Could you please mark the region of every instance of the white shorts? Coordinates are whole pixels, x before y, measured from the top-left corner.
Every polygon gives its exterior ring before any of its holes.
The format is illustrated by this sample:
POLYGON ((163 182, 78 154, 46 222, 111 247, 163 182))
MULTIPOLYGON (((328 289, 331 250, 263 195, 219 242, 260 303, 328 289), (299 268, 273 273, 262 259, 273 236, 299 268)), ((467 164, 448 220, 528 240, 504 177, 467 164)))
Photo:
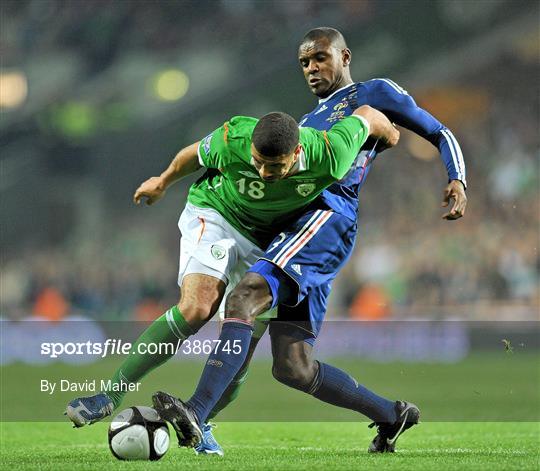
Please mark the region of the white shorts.
MULTIPOLYGON (((191 274, 203 274, 215 277, 223 281, 228 285, 224 299, 244 275, 247 269, 256 262, 263 252, 260 248, 244 236, 224 219, 216 210, 197 207, 188 202, 180 217, 178 224, 181 233, 178 283, 180 287, 184 276, 191 274)), ((224 300, 220 309, 220 315, 224 304, 224 300)))

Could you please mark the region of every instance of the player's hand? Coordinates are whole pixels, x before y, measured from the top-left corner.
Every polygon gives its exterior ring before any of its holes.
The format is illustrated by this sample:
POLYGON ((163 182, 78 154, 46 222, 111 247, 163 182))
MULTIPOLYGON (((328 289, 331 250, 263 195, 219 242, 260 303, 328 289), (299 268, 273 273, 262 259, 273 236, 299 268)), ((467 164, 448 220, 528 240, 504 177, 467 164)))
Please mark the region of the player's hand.
POLYGON ((151 205, 161 199, 165 193, 165 187, 161 178, 162 177, 151 177, 140 185, 135 192, 133 199, 134 203, 138 205, 146 197, 146 204, 151 205))
POLYGON ((455 220, 461 218, 465 213, 467 202, 464 185, 460 180, 452 180, 444 190, 444 197, 441 207, 448 207, 453 199, 452 209, 441 217, 447 220, 455 220))
POLYGON ((380 146, 380 151, 396 146, 398 144, 400 137, 400 133, 393 123, 391 123, 391 127, 389 127, 386 135, 381 138, 379 142, 380 146))

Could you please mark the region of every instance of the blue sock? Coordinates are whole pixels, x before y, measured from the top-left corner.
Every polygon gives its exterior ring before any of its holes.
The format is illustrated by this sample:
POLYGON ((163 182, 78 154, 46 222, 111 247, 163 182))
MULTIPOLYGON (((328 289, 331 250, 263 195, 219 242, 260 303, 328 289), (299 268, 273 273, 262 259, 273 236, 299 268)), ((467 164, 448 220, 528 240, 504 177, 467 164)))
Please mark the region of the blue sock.
POLYGON ((198 385, 194 395, 186 402, 195 412, 200 424, 203 424, 229 384, 243 365, 247 355, 253 331, 253 327, 245 322, 234 319, 225 319, 219 339, 221 341, 217 350, 211 353, 204 368, 198 385))
POLYGON ((318 374, 310 393, 315 397, 323 401, 337 406, 354 410, 368 417, 375 422, 381 422, 392 423, 397 420, 395 409, 395 402, 386 399, 377 395, 363 386, 358 384, 351 376, 339 369, 325 363, 319 362, 319 368, 318 374))

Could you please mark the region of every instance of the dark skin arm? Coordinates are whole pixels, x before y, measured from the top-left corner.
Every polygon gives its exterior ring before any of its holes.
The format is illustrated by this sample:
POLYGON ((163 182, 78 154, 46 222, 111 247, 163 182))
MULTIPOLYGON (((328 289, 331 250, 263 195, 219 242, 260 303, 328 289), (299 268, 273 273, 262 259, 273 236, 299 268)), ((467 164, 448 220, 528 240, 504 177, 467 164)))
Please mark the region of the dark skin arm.
MULTIPOLYGON (((400 135, 398 131, 389 121, 384 114, 367 105, 363 105, 357 109, 354 113, 367 119, 370 123, 370 132, 372 136, 378 138, 382 145, 379 150, 386 148, 395 146, 399 140, 400 135)), ((443 219, 450 220, 455 220, 464 216, 467 203, 467 199, 463 183, 459 180, 452 180, 446 187, 444 191, 444 198, 442 203, 442 207, 448 207, 452 203, 451 209, 442 216, 443 219)))

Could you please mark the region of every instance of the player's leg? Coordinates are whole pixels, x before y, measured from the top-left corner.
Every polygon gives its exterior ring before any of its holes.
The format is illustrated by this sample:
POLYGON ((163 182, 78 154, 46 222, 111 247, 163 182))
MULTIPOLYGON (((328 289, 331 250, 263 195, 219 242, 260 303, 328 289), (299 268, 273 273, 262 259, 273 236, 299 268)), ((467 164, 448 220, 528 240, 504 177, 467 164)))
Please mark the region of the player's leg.
POLYGON ((376 422, 385 422, 392 423, 396 421, 395 408, 395 402, 381 397, 361 385, 347 373, 331 365, 315 360, 312 355, 312 343, 315 339, 310 332, 287 322, 276 321, 271 324, 270 331, 273 360, 272 372, 274 377, 283 384, 307 393, 324 402, 359 412, 376 422))
POLYGON ((127 359, 115 373, 111 380, 112 389, 87 398, 78 398, 68 404, 67 413, 76 426, 92 423, 109 415, 120 403, 130 383, 136 382, 149 372, 166 361, 174 355, 174 350, 160 355, 141 354, 138 345, 152 343, 172 343, 177 346, 184 340, 198 330, 217 310, 223 297, 228 278, 240 255, 253 261, 262 251, 242 236, 233 228, 216 211, 198 208, 188 204, 181 216, 179 226, 182 233, 179 278, 182 293, 179 302, 150 325, 137 341, 127 359))
POLYGON ((247 357, 239 372, 238 372, 224 392, 218 402, 210 413, 205 424, 201 426, 202 435, 200 443, 195 448, 195 453, 204 455, 211 454, 224 455, 224 451, 213 436, 213 429, 216 425, 209 422, 215 417, 232 402, 236 399, 240 392, 240 389, 247 379, 249 366, 250 361, 260 339, 268 327, 268 319, 264 320, 257 319, 254 332, 251 341, 247 357))
POLYGON ((279 302, 295 305, 305 296, 314 277, 317 282, 319 277, 328 278, 333 274, 336 263, 344 263, 354 240, 356 222, 325 208, 314 207, 287 230, 279 235, 264 255, 246 274, 227 299, 225 318, 219 341, 220 346, 209 357, 194 395, 185 403, 165 393, 156 393, 153 398, 155 407, 169 420, 179 435, 184 437, 179 444, 186 446, 197 446, 201 435, 200 426, 205 420, 229 384, 244 364, 252 335, 254 318, 279 302), (318 257, 302 256, 305 247, 317 253, 318 257), (295 258, 303 263, 293 264, 295 258))
POLYGON ((255 325, 255 329, 252 336, 247 356, 245 361, 236 375, 227 387, 223 394, 208 416, 207 420, 209 421, 213 419, 223 410, 227 407, 238 397, 241 388, 247 379, 249 366, 251 359, 260 339, 268 327, 266 322, 260 322, 255 325))
MULTIPOLYGON (((252 337, 254 319, 258 315, 271 308, 276 306, 278 302, 298 299, 298 290, 296 280, 287 276, 277 262, 259 260, 246 274, 227 298, 225 318, 219 340, 219 347, 212 352, 206 364, 195 393, 186 403, 164 392, 159 392, 153 395, 154 406, 173 426, 179 436, 184 436, 179 440, 180 446, 197 446, 201 440, 200 424, 204 423, 230 383, 244 364, 252 337)), ((334 214, 332 211, 314 208, 297 221, 291 228, 277 237, 264 255, 265 260, 274 256, 288 260, 300 248, 306 245, 334 214)), ((327 247, 335 245, 336 229, 331 229, 323 242, 327 247)), ((293 266, 292 270, 301 276, 302 272, 301 267, 293 266)), ((346 223, 349 227, 356 224, 349 219, 346 223)), ((317 263, 321 262, 321 266, 325 265, 324 260, 319 259, 317 263)), ((334 251, 329 258, 336 258, 334 251)))
POLYGON ((122 365, 116 370, 109 382, 110 386, 107 391, 103 391, 95 396, 76 398, 67 405, 66 413, 75 426, 79 427, 96 422, 111 414, 119 405, 132 384, 137 383, 150 372, 173 357, 183 341, 197 332, 204 323, 215 314, 221 302, 226 286, 222 280, 208 275, 191 273, 183 278, 180 300, 177 305, 173 306, 152 323, 139 337, 134 344, 122 365), (155 353, 148 353, 147 345, 162 345, 155 353), (171 348, 163 348, 166 343, 171 348))
MULTIPOLYGON (((359 384, 346 373, 330 365, 316 361, 311 357, 312 343, 319 333, 326 311, 327 301, 333 280, 349 258, 353 248, 356 235, 356 221, 327 209, 323 206, 313 210, 313 215, 301 236, 278 245, 275 250, 270 250, 265 253, 265 258, 270 254, 269 260, 279 268, 278 278, 281 285, 285 282, 284 277, 291 279, 296 287, 296 299, 280 297, 277 322, 271 324, 271 334, 274 358, 273 372, 278 379, 293 387, 308 392, 320 400, 342 407, 360 412, 378 423, 392 423, 396 422, 395 402, 381 397, 359 384), (282 320, 291 321, 296 325, 288 332, 289 325, 281 323, 282 320)), ((262 262, 258 262, 251 270, 256 271, 262 262)))
MULTIPOLYGON (((296 338, 302 338, 300 334, 308 334, 304 340, 314 341, 320 330, 324 317, 332 282, 335 276, 348 259, 352 250, 356 233, 356 224, 345 217, 337 214, 331 216, 327 222, 313 237, 309 243, 296 249, 283 246, 271 260, 282 269, 281 273, 292 279, 297 287, 298 301, 297 305, 289 299, 279 305, 278 320, 271 328, 274 332, 272 337, 273 351, 277 356, 274 362, 274 373, 283 382, 288 382, 292 386, 309 393, 321 400, 342 407, 357 411, 371 418, 379 429, 379 433, 370 447, 370 451, 393 451, 397 437, 405 430, 418 421, 419 412, 417 407, 407 403, 390 401, 374 393, 358 383, 346 373, 330 365, 311 359, 311 347, 297 342, 293 342, 294 337, 283 332, 276 333, 276 329, 285 328, 286 324, 280 324, 280 320, 292 321, 297 327, 296 338), (313 371, 318 372, 313 378, 313 371)), ((251 269, 257 271, 257 264, 251 269)))
POLYGON ((118 385, 120 392, 114 388, 106 393, 113 401, 116 409, 124 397, 127 385, 138 382, 147 374, 173 357, 177 350, 160 348, 157 353, 148 354, 143 346, 151 344, 171 344, 179 348, 182 342, 195 333, 216 313, 224 294, 226 285, 222 280, 210 275, 195 273, 191 273, 183 277, 180 299, 178 303, 157 319, 144 331, 133 346, 129 355, 114 375, 112 381, 112 385, 118 385))
MULTIPOLYGON (((284 248, 271 260, 275 263, 279 263, 283 274, 294 280, 298 288, 298 298, 300 302, 296 305, 289 300, 279 306, 277 323, 271 325, 273 350, 277 356, 274 362, 274 373, 283 382, 289 382, 291 386, 309 393, 321 400, 342 407, 357 411, 371 418, 378 427, 379 433, 370 447, 370 451, 393 451, 397 437, 404 431, 418 421, 419 411, 413 404, 390 401, 374 393, 358 383, 346 373, 330 365, 311 359, 311 347, 291 340, 292 336, 275 330, 284 329, 287 324, 280 324, 280 320, 292 321, 298 329, 294 337, 302 339, 302 333, 308 336, 304 339, 313 342, 320 330, 324 317, 332 282, 336 274, 346 262, 350 255, 354 242, 356 227, 343 216, 335 215, 322 228, 305 247, 287 252, 284 248), (314 378, 313 371, 318 372, 314 378)), ((256 264, 251 270, 258 269, 256 264)))
POLYGON ((268 273, 263 260, 256 263, 250 270, 263 276, 271 288, 275 283, 274 276, 279 286, 289 283, 290 289, 280 292, 273 291, 273 297, 279 298, 278 321, 271 324, 272 345, 274 356, 273 373, 283 382, 306 392, 323 401, 360 412, 375 421, 379 428, 379 438, 372 443, 370 451, 392 451, 398 435, 418 421, 419 410, 412 404, 387 400, 359 384, 346 373, 330 365, 316 361, 311 357, 312 348, 310 344, 317 336, 323 321, 331 285, 336 274, 347 261, 352 251, 356 233, 356 222, 344 216, 320 208, 304 215, 309 218, 293 238, 285 237, 276 247, 271 246, 263 257, 281 270, 268 273), (287 333, 287 325, 279 322, 284 319, 294 321, 296 328, 287 333), (382 441, 386 447, 380 450, 382 441))
MULTIPOLYGON (((164 392, 157 392, 152 396, 154 406, 161 416, 171 423, 177 434, 180 446, 196 447, 201 441, 202 435, 201 425, 206 422, 208 416, 219 400, 227 387, 240 370, 246 360, 248 353, 253 331, 253 326, 256 316, 272 308, 273 297, 267 281, 260 274, 248 272, 227 298, 225 318, 217 346, 210 355, 206 363, 196 390, 192 397, 186 403, 164 392)), ((275 290, 279 288, 276 278, 275 290)), ((273 269, 270 264, 269 269, 273 269)))
POLYGON ((207 418, 206 423, 202 424, 201 429, 202 434, 200 443, 194 449, 197 454, 202 455, 215 455, 224 456, 224 451, 215 438, 213 434, 213 429, 216 425, 209 422, 215 417, 232 402, 236 399, 242 386, 246 381, 248 374, 249 365, 251 358, 260 339, 267 327, 267 323, 261 323, 260 327, 265 327, 259 331, 259 335, 256 336, 257 330, 255 331, 250 344, 248 354, 246 359, 240 370, 233 379, 207 418))
MULTIPOLYGON (((285 232, 281 233, 274 241, 264 255, 266 260, 276 257, 276 261, 270 261, 259 260, 246 274, 227 298, 225 317, 219 340, 219 347, 212 352, 205 366, 197 388, 190 400, 185 403, 163 392, 156 393, 153 397, 154 406, 173 426, 179 436, 184 436, 179 440, 180 446, 197 446, 201 439, 200 424, 204 423, 227 387, 244 364, 252 337, 254 319, 258 315, 275 306, 280 302, 298 299, 299 289, 295 288, 295 279, 287 277, 279 263, 282 259, 286 261, 309 242, 317 232, 321 231, 334 214, 331 210, 315 207, 308 211, 285 232)), ((330 229, 323 242, 327 247, 335 244, 336 229, 330 229)), ((300 276, 302 272, 302 266, 290 267, 300 276)), ((349 219, 346 225, 356 224, 349 219)), ((333 252, 331 258, 336 257, 333 252)))
POLYGON ((418 423, 419 411, 416 405, 402 401, 391 401, 366 388, 345 372, 331 365, 312 359, 312 343, 315 339, 312 333, 302 327, 296 325, 278 321, 271 324, 270 331, 272 345, 273 363, 272 372, 274 377, 283 384, 307 393, 324 402, 358 412, 370 418, 378 428, 378 433, 369 448, 369 452, 393 452, 398 437, 407 429, 418 423))

